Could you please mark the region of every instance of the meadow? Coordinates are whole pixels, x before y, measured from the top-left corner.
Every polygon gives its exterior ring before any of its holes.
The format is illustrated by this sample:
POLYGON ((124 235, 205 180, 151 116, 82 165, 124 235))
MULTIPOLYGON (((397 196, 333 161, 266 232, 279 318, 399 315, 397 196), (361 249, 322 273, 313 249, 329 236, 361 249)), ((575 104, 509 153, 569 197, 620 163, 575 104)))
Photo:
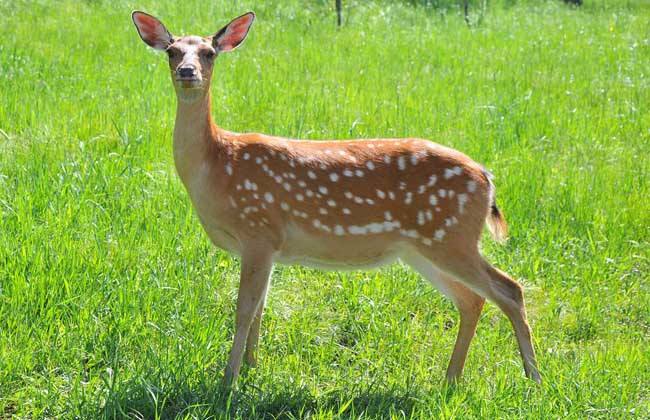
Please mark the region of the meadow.
POLYGON ((71 1, 0 1, 0 294, 0 418, 388 418, 650 418, 650 36, 650 4, 645 0, 587 0, 580 9, 556 1, 491 0, 482 14, 473 6, 469 28, 455 2, 344 1, 344 26, 336 28, 332 1, 71 1), (457 329, 458 315, 453 304, 401 264, 364 272, 324 272, 296 266, 275 266, 263 325, 258 368, 244 370, 237 393, 223 392, 220 383, 232 337, 240 261, 209 244, 174 169, 171 146, 175 101, 164 54, 157 54, 141 42, 129 17, 134 8, 158 15, 172 32, 208 35, 248 9, 258 17, 245 44, 234 53, 218 57, 213 82, 213 114, 218 125, 238 132, 254 131, 299 138, 421 137, 460 149, 495 173, 499 203, 510 225, 510 240, 502 247, 486 237, 482 246, 487 258, 523 283, 543 382, 539 387, 525 378, 510 323, 494 305, 485 306, 461 383, 447 388, 442 381, 457 329))

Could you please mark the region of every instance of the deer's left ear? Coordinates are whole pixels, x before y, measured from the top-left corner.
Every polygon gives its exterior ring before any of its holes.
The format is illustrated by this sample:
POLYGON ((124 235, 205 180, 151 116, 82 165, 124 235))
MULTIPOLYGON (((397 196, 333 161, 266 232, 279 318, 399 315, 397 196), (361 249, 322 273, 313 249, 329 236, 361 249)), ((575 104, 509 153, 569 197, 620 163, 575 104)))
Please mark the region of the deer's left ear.
POLYGON ((239 46, 244 41, 255 18, 255 14, 253 12, 249 12, 234 19, 215 34, 212 39, 212 46, 219 52, 227 52, 232 50, 239 46))

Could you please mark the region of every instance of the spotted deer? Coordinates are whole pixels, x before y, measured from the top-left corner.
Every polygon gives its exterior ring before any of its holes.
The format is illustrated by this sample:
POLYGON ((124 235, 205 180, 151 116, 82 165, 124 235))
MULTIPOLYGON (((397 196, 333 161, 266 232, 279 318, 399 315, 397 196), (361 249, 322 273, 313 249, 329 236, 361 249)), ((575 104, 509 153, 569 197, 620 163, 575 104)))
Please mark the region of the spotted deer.
POLYGON ((459 331, 446 374, 447 381, 454 382, 461 375, 470 343, 486 298, 494 302, 507 316, 513 325, 527 377, 540 382, 521 286, 506 274, 484 260, 477 247, 485 223, 498 241, 505 238, 507 225, 495 202, 495 187, 487 170, 460 152, 422 139, 389 139, 338 141, 295 140, 255 133, 239 134, 216 126, 211 116, 210 83, 215 59, 219 54, 234 50, 244 41, 255 18, 254 13, 247 13, 235 19, 211 36, 173 36, 157 18, 136 10, 131 17, 143 41, 151 47, 167 52, 172 81, 177 95, 177 111, 173 136, 174 163, 205 231, 215 245, 241 257, 241 275, 237 303, 234 339, 223 381, 231 386, 238 376, 243 357, 249 365, 255 365, 261 322, 273 263, 297 263, 332 270, 360 269, 381 266, 399 259, 411 267, 454 302, 460 313, 459 331))

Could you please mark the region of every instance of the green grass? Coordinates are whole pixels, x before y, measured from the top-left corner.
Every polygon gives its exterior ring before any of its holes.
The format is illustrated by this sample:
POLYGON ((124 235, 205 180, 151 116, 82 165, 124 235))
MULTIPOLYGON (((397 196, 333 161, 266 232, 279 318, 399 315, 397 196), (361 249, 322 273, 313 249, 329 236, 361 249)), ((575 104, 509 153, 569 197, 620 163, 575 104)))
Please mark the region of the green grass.
POLYGON ((650 254, 650 5, 646 0, 589 1, 580 10, 555 2, 492 1, 478 26, 468 29, 456 8, 419 7, 407 2, 347 2, 345 27, 335 29, 332 2, 295 0, 254 5, 249 1, 18 1, 0 2, 0 271, 0 415, 32 418, 161 417, 275 417, 568 418, 650 417, 650 254), (458 148, 495 172, 499 201, 511 225, 511 239, 504 248, 485 240, 483 247, 490 260, 524 283, 543 381, 540 387, 525 379, 510 324, 492 304, 485 307, 462 382, 453 390, 441 383, 459 320, 453 305, 400 264, 374 272, 330 273, 296 267, 276 266, 263 327, 259 368, 244 372, 239 392, 227 396, 218 389, 231 341, 239 262, 210 244, 172 167, 171 138, 175 100, 163 54, 155 54, 139 40, 128 13, 137 7, 160 16, 172 32, 208 34, 246 10, 254 9, 259 17, 246 44, 235 53, 218 58, 213 85, 215 121, 228 129, 309 138, 419 136, 458 148))

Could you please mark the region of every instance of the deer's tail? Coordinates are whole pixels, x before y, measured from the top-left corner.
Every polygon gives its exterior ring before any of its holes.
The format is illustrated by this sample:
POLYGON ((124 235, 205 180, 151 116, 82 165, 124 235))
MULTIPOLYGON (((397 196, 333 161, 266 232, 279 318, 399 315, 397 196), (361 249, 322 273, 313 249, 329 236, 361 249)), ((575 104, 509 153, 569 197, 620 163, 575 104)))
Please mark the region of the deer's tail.
POLYGON ((503 243, 507 240, 508 226, 503 214, 496 204, 496 190, 493 182, 492 181, 493 176, 488 170, 483 170, 483 174, 489 185, 489 190, 488 194, 489 198, 489 212, 486 218, 487 227, 495 241, 499 243, 503 243))

